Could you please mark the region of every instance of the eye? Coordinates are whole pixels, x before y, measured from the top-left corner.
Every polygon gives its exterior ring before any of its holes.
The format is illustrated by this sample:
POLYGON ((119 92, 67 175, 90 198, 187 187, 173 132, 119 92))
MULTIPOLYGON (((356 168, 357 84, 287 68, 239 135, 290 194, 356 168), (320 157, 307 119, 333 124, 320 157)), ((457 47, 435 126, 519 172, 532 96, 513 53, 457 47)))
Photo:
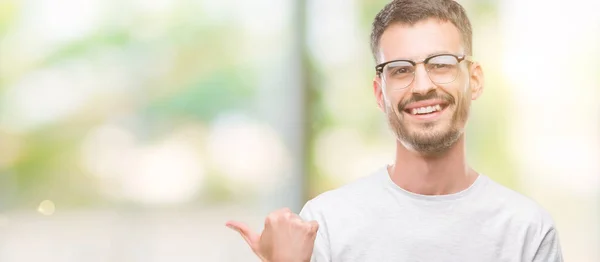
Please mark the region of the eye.
POLYGON ((438 63, 436 64, 432 64, 431 67, 435 69, 442 69, 450 67, 450 65, 448 64, 444 64, 438 63))
POLYGON ((403 76, 411 74, 414 70, 415 69, 411 66, 392 66, 394 67, 390 67, 389 70, 390 75, 403 76))
POLYGON ((444 72, 453 71, 456 69, 456 65, 455 64, 447 63, 441 63, 437 62, 439 63, 429 63, 427 66, 427 70, 430 72, 435 72, 440 73, 444 72))
POLYGON ((404 67, 400 68, 395 69, 393 73, 396 74, 400 74, 409 73, 409 72, 408 68, 404 67))
POLYGON ((410 63, 405 61, 395 61, 388 64, 384 67, 384 75, 388 77, 401 78, 407 77, 413 74, 414 70, 414 66, 410 63))

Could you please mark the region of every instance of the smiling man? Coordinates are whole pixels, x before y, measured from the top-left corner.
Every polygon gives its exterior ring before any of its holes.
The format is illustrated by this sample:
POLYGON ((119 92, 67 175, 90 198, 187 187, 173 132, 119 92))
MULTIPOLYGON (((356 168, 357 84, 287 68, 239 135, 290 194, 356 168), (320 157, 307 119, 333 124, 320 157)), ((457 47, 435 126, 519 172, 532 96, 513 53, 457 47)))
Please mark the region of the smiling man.
POLYGON ((520 261, 558 262, 563 261, 557 233, 551 216, 533 201, 493 181, 471 168, 466 160, 465 129, 471 103, 482 94, 484 83, 482 66, 472 59, 472 32, 470 23, 463 8, 453 0, 396 0, 385 6, 376 17, 372 27, 371 46, 376 63, 373 91, 378 106, 387 117, 390 126, 396 136, 396 155, 394 163, 350 184, 322 194, 306 203, 299 216, 286 209, 273 212, 267 219, 262 235, 251 233, 245 225, 233 221, 227 224, 242 234, 257 255, 268 262, 311 261, 459 261, 463 262, 520 261))

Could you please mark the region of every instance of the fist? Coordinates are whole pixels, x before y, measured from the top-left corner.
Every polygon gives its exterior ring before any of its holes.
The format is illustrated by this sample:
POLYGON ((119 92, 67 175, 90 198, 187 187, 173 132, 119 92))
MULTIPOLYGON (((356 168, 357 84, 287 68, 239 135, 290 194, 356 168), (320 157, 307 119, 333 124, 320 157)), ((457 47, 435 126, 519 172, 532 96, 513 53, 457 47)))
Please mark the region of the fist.
POLYGON ((226 225, 239 233, 245 240, 256 255, 264 262, 306 262, 310 261, 319 224, 315 221, 304 221, 297 215, 291 212, 287 207, 273 212, 268 215, 265 221, 264 231, 260 234, 253 233, 245 224, 233 221, 226 222, 226 225))

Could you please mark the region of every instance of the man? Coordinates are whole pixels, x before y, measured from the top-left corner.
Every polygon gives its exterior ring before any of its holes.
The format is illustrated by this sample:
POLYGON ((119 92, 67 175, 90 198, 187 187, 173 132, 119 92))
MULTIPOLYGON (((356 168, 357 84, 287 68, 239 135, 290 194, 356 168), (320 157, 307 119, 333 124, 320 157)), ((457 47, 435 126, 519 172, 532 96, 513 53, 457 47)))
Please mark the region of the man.
POLYGON ((397 138, 395 162, 368 176, 335 190, 324 193, 306 203, 299 216, 285 209, 274 212, 268 216, 262 235, 252 234, 244 224, 229 221, 229 226, 241 233, 256 254, 266 262, 311 261, 474 261, 530 261, 549 262, 563 261, 558 236, 551 217, 534 202, 476 172, 466 162, 464 131, 472 100, 476 100, 482 93, 484 84, 482 66, 472 59, 472 35, 471 26, 463 8, 453 0, 395 0, 384 7, 376 17, 372 29, 371 46, 377 65, 373 88, 378 107, 387 115, 389 123, 397 138))

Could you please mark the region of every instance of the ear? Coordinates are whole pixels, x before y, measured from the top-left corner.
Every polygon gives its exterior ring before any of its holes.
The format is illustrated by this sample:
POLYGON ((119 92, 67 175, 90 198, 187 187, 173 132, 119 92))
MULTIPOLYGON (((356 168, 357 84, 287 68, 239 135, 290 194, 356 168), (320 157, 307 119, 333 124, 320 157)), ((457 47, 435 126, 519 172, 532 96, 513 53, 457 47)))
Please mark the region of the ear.
POLYGON ((381 79, 379 76, 375 76, 373 80, 373 89, 377 104, 379 109, 383 112, 385 112, 384 100, 381 79))
POLYGON ((471 100, 475 100, 482 94, 484 86, 484 76, 483 71, 481 65, 477 62, 473 62, 471 66, 469 71, 470 73, 470 78, 471 100))

